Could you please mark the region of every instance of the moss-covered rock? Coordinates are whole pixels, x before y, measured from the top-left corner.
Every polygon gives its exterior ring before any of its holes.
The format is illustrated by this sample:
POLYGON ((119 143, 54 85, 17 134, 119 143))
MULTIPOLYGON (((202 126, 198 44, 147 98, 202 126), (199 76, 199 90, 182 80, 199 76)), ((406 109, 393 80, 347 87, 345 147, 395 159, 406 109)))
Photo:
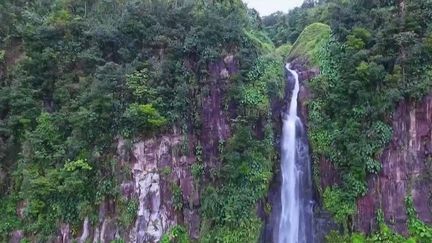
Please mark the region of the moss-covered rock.
POLYGON ((276 48, 275 53, 276 55, 284 57, 287 57, 290 52, 291 51, 293 46, 290 44, 285 44, 283 45, 282 45, 276 48))
POLYGON ((244 30, 244 32, 246 36, 253 44, 253 45, 261 51, 261 53, 266 54, 272 52, 275 48, 275 47, 272 41, 264 32, 253 30, 244 30))
POLYGON ((305 28, 296 41, 293 46, 290 52, 289 57, 291 59, 298 57, 304 57, 308 59, 310 65, 314 66, 318 66, 318 53, 321 46, 329 40, 331 32, 331 30, 329 26, 325 24, 319 23, 313 23, 305 28))

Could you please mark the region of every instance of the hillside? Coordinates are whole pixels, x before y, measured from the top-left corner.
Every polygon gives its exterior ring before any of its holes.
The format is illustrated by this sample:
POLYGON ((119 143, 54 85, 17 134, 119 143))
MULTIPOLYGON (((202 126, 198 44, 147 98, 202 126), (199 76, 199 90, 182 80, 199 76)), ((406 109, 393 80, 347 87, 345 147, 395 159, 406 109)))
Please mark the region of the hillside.
POLYGON ((432 4, 430 0, 368 1, 333 0, 308 1, 287 13, 279 12, 263 17, 240 1, 138 0, 5 0, 0 3, 0 187, 0 242, 256 242, 276 242, 289 231, 289 238, 312 239, 316 242, 432 242, 432 166, 432 4), (299 225, 309 209, 315 227, 282 228, 281 219, 294 218, 299 225), (292 174, 302 178, 300 188, 287 183, 284 165, 288 160, 292 174), (301 201, 300 194, 307 194, 311 200, 303 203, 300 214, 294 214, 292 203, 301 201), (284 198, 288 203, 282 205, 283 189, 288 184, 294 198, 284 198), (282 210, 288 205, 292 211, 282 210))

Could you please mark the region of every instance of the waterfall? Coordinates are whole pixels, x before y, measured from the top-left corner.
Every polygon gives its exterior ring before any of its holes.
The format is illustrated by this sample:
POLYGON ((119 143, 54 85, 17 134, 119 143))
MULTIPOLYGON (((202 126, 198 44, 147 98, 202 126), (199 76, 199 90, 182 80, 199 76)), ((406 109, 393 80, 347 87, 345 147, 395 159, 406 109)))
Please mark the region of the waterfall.
POLYGON ((282 208, 280 218, 277 243, 306 243, 313 242, 312 188, 310 164, 309 152, 306 134, 301 121, 297 114, 297 102, 299 90, 299 84, 298 73, 290 68, 290 64, 286 64, 286 68, 294 78, 295 83, 290 103, 288 110, 288 114, 283 114, 283 129, 281 145, 281 169, 282 175, 281 198, 281 204, 282 208))

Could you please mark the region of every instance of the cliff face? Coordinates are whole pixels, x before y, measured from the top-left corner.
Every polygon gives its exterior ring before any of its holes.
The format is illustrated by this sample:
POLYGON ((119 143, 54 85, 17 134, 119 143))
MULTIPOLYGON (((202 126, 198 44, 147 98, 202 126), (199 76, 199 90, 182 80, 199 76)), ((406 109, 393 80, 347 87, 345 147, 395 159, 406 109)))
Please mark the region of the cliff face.
POLYGON ((206 168, 210 169, 220 165, 218 157, 219 155, 218 147, 220 141, 224 141, 230 137, 230 129, 228 121, 229 114, 225 114, 223 104, 225 92, 224 94, 225 87, 228 83, 231 76, 238 73, 238 63, 232 55, 227 55, 223 60, 209 65, 209 78, 204 82, 208 82, 210 86, 208 95, 203 99, 201 116, 202 124, 202 131, 199 136, 199 138, 203 147, 203 158, 206 164, 206 168))
MULTIPOLYGON (((172 133, 150 139, 135 142, 129 151, 125 150, 124 141, 120 138, 118 145, 119 163, 127 164, 131 168, 132 180, 123 182, 121 186, 124 197, 129 198, 137 197, 139 204, 136 221, 129 231, 128 236, 120 237, 131 242, 158 242, 169 229, 176 225, 184 225, 192 239, 198 239, 200 231, 200 217, 199 213, 200 201, 200 191, 203 181, 208 181, 209 171, 220 165, 218 147, 220 141, 224 141, 230 137, 230 127, 228 121, 228 116, 223 109, 224 90, 231 76, 238 72, 238 62, 230 55, 208 66, 209 74, 208 79, 201 81, 209 84, 209 92, 203 99, 200 113, 203 126, 200 134, 179 134, 174 129, 172 133), (202 144, 202 160, 204 171, 202 178, 195 178, 192 173, 192 165, 199 162, 195 153, 198 145, 202 144)), ((98 239, 102 242, 110 242, 116 235, 112 232, 101 233, 98 239)), ((118 231, 115 226, 110 231, 118 231)))
MULTIPOLYGON (((201 180, 206 178, 195 178, 192 174, 192 165, 198 162, 194 152, 199 143, 203 145, 202 153, 204 170, 209 171, 220 164, 218 151, 219 141, 228 139, 230 135, 230 130, 227 118, 223 108, 224 88, 230 76, 238 71, 237 64, 232 55, 209 66, 209 79, 205 81, 211 85, 208 95, 204 97, 201 109, 203 128, 199 137, 192 134, 182 135, 174 133, 148 140, 136 142, 133 146, 132 153, 129 160, 124 162, 131 165, 133 182, 124 182, 121 188, 125 189, 125 196, 129 196, 127 192, 138 196, 139 206, 136 222, 129 234, 129 242, 156 242, 160 240, 163 234, 176 225, 185 225, 191 238, 196 240, 199 236, 200 218, 199 213, 201 180), (182 146, 187 148, 187 153, 180 152, 182 146), (176 186, 180 189, 175 196, 173 190, 176 186)), ((119 144, 119 154, 121 154, 122 143, 120 139, 119 144)))
MULTIPOLYGON (((131 169, 131 180, 125 180, 120 185, 122 197, 126 200, 138 200, 138 209, 135 222, 124 230, 119 224, 118 217, 119 212, 114 201, 110 200, 105 201, 99 206, 98 221, 92 225, 87 218, 83 222, 81 235, 76 241, 81 242, 111 242, 118 238, 124 239, 128 242, 156 242, 160 240, 163 234, 173 226, 179 224, 185 224, 191 237, 198 237, 199 229, 199 215, 197 209, 199 202, 198 184, 191 174, 191 166, 195 161, 195 155, 179 155, 179 147, 183 141, 184 137, 175 133, 129 144, 121 138, 117 141, 118 162, 131 169), (181 199, 182 207, 175 206, 173 191, 174 186, 181 190, 181 199)), ((54 242, 72 242, 71 230, 68 225, 62 225, 59 229, 59 233, 54 242)))
MULTIPOLYGON (((129 142, 119 137, 117 144, 117 163, 130 169, 130 179, 124 179, 120 185, 122 197, 126 200, 137 200, 138 208, 135 221, 125 229, 118 222, 119 210, 114 200, 108 200, 100 204, 97 221, 92 223, 88 217, 83 222, 79 236, 74 239, 71 227, 66 224, 59 225, 58 233, 53 242, 71 242, 75 239, 79 242, 110 242, 118 238, 126 239, 127 242, 158 242, 164 234, 176 225, 184 225, 192 239, 198 239, 200 235, 200 193, 202 185, 211 181, 211 171, 220 166, 219 143, 227 140, 231 135, 229 119, 235 110, 230 108, 226 111, 223 105, 225 89, 232 76, 238 73, 238 63, 234 57, 230 55, 210 65, 208 78, 201 81, 208 84, 209 89, 199 106, 203 130, 198 134, 182 134, 175 129, 170 132, 148 139, 129 142), (195 151, 198 146, 202 146, 202 155, 203 175, 197 179, 192 172, 192 166, 199 162, 195 151)), ((405 198, 411 195, 420 219, 427 223, 432 223, 431 202, 432 186, 432 94, 417 102, 401 102, 392 116, 393 136, 391 143, 385 148, 380 156, 382 167, 380 174, 369 178, 369 190, 366 196, 359 199, 357 205, 358 211, 353 223, 356 230, 369 233, 376 228, 376 211, 382 209, 387 224, 400 233, 407 233, 407 219, 405 198)), ((301 84, 299 99, 299 114, 306 127, 308 114, 307 101, 313 97, 308 88, 307 81, 319 74, 319 70, 306 68, 303 61, 295 60, 291 66, 298 71, 301 84)), ((263 242, 271 242, 273 229, 277 225, 280 208, 280 174, 277 168, 267 201, 272 205, 272 213, 266 220, 266 226, 262 238, 263 242)), ((315 238, 319 243, 330 230, 339 228, 331 220, 330 216, 317 206, 315 212, 315 238)), ((322 159, 318 161, 321 188, 338 183, 338 173, 329 161, 322 159)), ((287 82, 285 100, 273 101, 272 107, 273 119, 277 122, 280 114, 291 94, 292 85, 287 82)), ((24 236, 22 231, 16 231, 11 234, 11 242, 19 242, 24 236)), ((265 213, 261 212, 260 216, 265 217, 265 213)), ((321 199, 315 198, 318 204, 321 199)), ((258 211, 262 211, 262 204, 258 211)))
MULTIPOLYGON (((370 176, 368 180, 368 193, 357 201, 357 214, 354 219, 354 229, 366 233, 370 233, 377 228, 377 210, 382 210, 386 224, 393 228, 398 233, 407 234, 407 223, 406 198, 411 196, 413 200, 413 205, 418 214, 419 219, 428 224, 432 224, 432 206, 431 202, 432 188, 432 95, 428 95, 421 100, 416 102, 402 101, 398 104, 391 118, 393 131, 392 140, 379 156, 382 167, 381 171, 378 175, 370 176)), ((305 64, 297 60, 294 64, 295 69, 299 72, 302 85, 299 98, 300 106, 300 112, 307 127, 307 101, 312 97, 307 86, 307 80, 318 74, 317 70, 305 68, 305 64)), ((322 158, 318 162, 320 181, 321 188, 337 184, 339 176, 331 162, 322 158)), ((326 233, 325 227, 335 228, 327 217, 320 219, 322 212, 318 212, 321 215, 316 215, 316 230, 324 232, 317 232, 319 239, 326 233)))
POLYGON ((381 156, 382 169, 379 175, 373 176, 369 179, 369 190, 367 195, 359 200, 357 204, 358 208, 358 215, 355 222, 357 228, 362 231, 369 232, 376 227, 376 213, 380 208, 383 212, 386 223, 400 233, 407 234, 407 217, 405 201, 407 197, 412 196, 413 200, 413 205, 417 212, 419 219, 429 224, 432 223, 431 205, 432 185, 431 175, 432 169, 431 165, 432 145, 432 96, 428 95, 418 102, 411 102, 403 101, 399 103, 392 117, 393 137, 391 142, 384 150, 381 156))
MULTIPOLYGON (((133 182, 123 182, 122 187, 124 196, 129 197, 135 194, 138 199, 139 205, 137 215, 137 219, 129 234, 129 240, 132 242, 149 242, 159 240, 166 231, 172 226, 179 222, 183 221, 187 222, 192 235, 196 234, 197 225, 199 224, 198 212, 193 208, 199 204, 199 198, 198 191, 191 173, 190 166, 196 161, 193 155, 180 155, 176 154, 176 150, 183 140, 182 136, 172 134, 153 139, 137 142, 132 149, 132 155, 129 161, 132 171, 133 182), (179 187, 182 193, 181 203, 186 202, 183 207, 176 210, 174 206, 172 189, 174 185, 179 187)), ((120 140, 119 144, 120 150, 122 145, 120 140)))
MULTIPOLYGON (((127 242, 159 242, 164 234, 176 225, 184 225, 191 239, 198 239, 200 232, 200 217, 199 213, 200 201, 200 191, 203 184, 211 181, 210 177, 211 171, 220 166, 219 144, 230 137, 229 117, 223 105, 225 89, 231 77, 238 72, 238 62, 233 55, 229 55, 209 65, 207 79, 199 81, 209 86, 209 92, 202 97, 202 101, 198 108, 202 123, 202 130, 197 134, 182 134, 175 128, 170 132, 149 139, 132 141, 119 138, 117 142, 117 164, 131 172, 128 179, 123 179, 121 184, 119 185, 122 197, 126 201, 136 200, 138 204, 135 220, 129 227, 121 226, 119 220, 120 214, 118 206, 114 200, 107 200, 100 204, 97 221, 92 223, 88 217, 84 219, 78 238, 68 224, 60 224, 56 235, 50 242, 101 242, 111 242, 116 239, 123 239, 127 242), (192 165, 202 162, 203 171, 202 176, 195 177, 192 173, 192 165), (196 151, 199 146, 203 147, 199 158, 197 158, 196 151)), ((24 236, 23 231, 13 231, 10 236, 10 242, 19 242, 24 236)))

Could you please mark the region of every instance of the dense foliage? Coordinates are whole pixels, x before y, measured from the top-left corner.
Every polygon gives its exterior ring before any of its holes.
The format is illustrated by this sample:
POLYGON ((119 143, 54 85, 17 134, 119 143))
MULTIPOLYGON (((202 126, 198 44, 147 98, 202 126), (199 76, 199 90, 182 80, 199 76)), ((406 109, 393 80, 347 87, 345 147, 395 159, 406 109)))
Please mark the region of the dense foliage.
MULTIPOLYGON (((274 175, 277 159, 273 104, 284 95, 283 61, 285 57, 308 59, 311 66, 319 66, 322 74, 309 82, 313 97, 309 102, 309 136, 315 161, 326 159, 333 164, 339 175, 334 186, 318 189, 323 205, 346 230, 351 229, 351 219, 356 212, 356 200, 367 192, 366 177, 380 172, 379 155, 392 137, 390 118, 396 104, 402 100, 417 101, 432 89, 432 0, 332 0, 308 1, 286 14, 279 12, 261 19, 256 11, 247 9, 240 0, 33 0, 2 0, 0 6, 0 160, 0 242, 6 241, 14 230, 21 230, 30 241, 47 242, 53 239, 60 224, 65 223, 71 226, 72 238, 78 236, 85 218, 97 224, 99 206, 107 201, 114 202, 116 210, 115 219, 121 230, 126 231, 135 221, 139 203, 137 198, 124 198, 119 191, 121 182, 131 178, 130 168, 117 162, 116 141, 121 137, 129 143, 176 131, 185 136, 199 137, 203 129, 202 112, 203 100, 209 96, 211 85, 209 74, 211 65, 230 55, 235 60, 238 70, 220 89, 224 94, 224 112, 228 113, 231 136, 227 141, 219 141, 217 154, 222 166, 209 170, 203 158, 202 141, 194 141, 196 162, 190 168, 200 194, 201 231, 199 240, 203 242, 257 242, 263 222, 256 214, 257 205, 264 205, 270 182, 274 175)), ((379 230, 372 236, 333 233, 328 236, 329 242, 431 242, 432 229, 418 219, 409 197, 407 203, 410 239, 396 234, 382 221, 382 213, 378 212, 379 230)), ((177 224, 162 237, 162 242, 189 242, 188 228, 177 224)), ((173 182, 170 187, 174 210, 179 211, 185 207, 181 187, 173 182)), ((159 173, 167 178, 172 171, 168 166, 159 173)))
POLYGON ((359 233, 347 234, 341 234, 335 231, 330 232, 330 233, 326 238, 326 242, 333 243, 343 243, 347 242, 362 243, 376 243, 380 242, 389 243, 426 243, 432 241, 432 227, 426 224, 417 218, 417 214, 413 206, 412 197, 405 198, 408 217, 408 226, 409 236, 407 237, 394 232, 391 228, 387 226, 384 220, 383 212, 380 209, 377 213, 378 230, 371 235, 367 236, 363 234, 359 233))
POLYGON ((270 102, 276 97, 282 98, 281 90, 283 90, 283 75, 280 62, 270 59, 278 57, 271 55, 257 60, 256 64, 247 76, 249 81, 240 94, 241 113, 238 118, 233 137, 227 141, 221 152, 224 165, 220 172, 219 178, 223 182, 221 187, 215 188, 211 185, 205 189, 202 210, 205 221, 203 228, 203 242, 257 242, 262 225, 262 221, 256 216, 256 206, 258 202, 265 198, 273 175, 274 163, 277 159, 274 148, 274 134, 272 124, 270 102), (256 134, 257 128, 249 124, 258 124, 264 127, 262 135, 256 134))
MULTIPOLYGON (((256 104, 260 106, 259 114, 266 118, 269 107, 269 94, 280 89, 281 74, 280 63, 267 58, 258 73, 248 79, 247 75, 261 53, 269 53, 274 47, 255 25, 257 16, 251 15, 241 1, 118 1, 58 0, 16 1, 9 0, 0 2, 0 15, 2 22, 0 29, 0 196, 0 215, 4 216, 0 224, 0 241, 4 241, 13 230, 22 229, 26 235, 37 241, 49 241, 61 223, 71 224, 73 234, 78 234, 84 218, 89 217, 92 223, 97 221, 98 206, 106 200, 115 200, 117 207, 119 224, 127 228, 134 222, 138 203, 136 198, 128 200, 119 195, 120 181, 130 176, 128 169, 115 161, 115 141, 120 136, 131 140, 150 137, 176 127, 186 134, 200 134, 200 104, 208 92, 207 71, 209 64, 231 53, 239 60, 240 74, 229 88, 233 96, 227 102, 241 103, 245 107, 256 104), (253 77, 265 75, 255 86, 253 77), (280 78, 268 85, 265 78, 280 78), (271 65, 272 71, 266 71, 266 64, 271 65), (264 41, 266 46, 259 46, 264 41)), ((227 141, 226 167, 225 172, 242 167, 243 174, 228 176, 236 187, 219 189, 217 195, 222 202, 232 201, 235 189, 240 188, 246 175, 249 179, 244 206, 252 210, 253 205, 264 196, 272 173, 272 141, 260 139, 245 128, 251 124, 246 123, 239 127, 232 141, 227 141), (238 145, 245 140, 250 143, 250 151, 245 151, 238 145), (256 162, 249 172, 246 162, 253 158, 256 162), (259 189, 252 183, 262 183, 259 189), (250 190, 257 191, 248 196, 250 190), (243 154, 237 159, 237 153, 243 154)), ((226 212, 223 219, 217 218, 208 206, 204 211, 210 224, 233 228, 233 221, 245 208, 230 208, 225 204, 226 212)), ((184 229, 178 226, 167 235, 168 239, 180 237, 179 241, 184 242, 184 229)), ((193 169, 194 176, 198 178, 203 175, 204 166, 197 164, 193 169)), ((256 237, 259 229, 255 228, 250 237, 256 237)), ((254 225, 259 225, 261 220, 253 220, 254 225)))
MULTIPOLYGON (((432 52, 431 45, 432 23, 429 19, 432 15, 432 2, 427 0, 397 1, 354 1, 328 0, 324 1, 305 1, 302 7, 297 8, 285 14, 279 12, 263 18, 263 25, 268 34, 277 46, 287 42, 295 44, 290 54, 290 58, 307 57, 311 66, 319 67, 322 74, 309 83, 314 97, 309 101, 309 134, 315 165, 324 160, 330 161, 338 172, 337 184, 327 188, 320 188, 318 165, 314 169, 315 182, 326 209, 333 213, 335 220, 343 224, 346 229, 351 229, 352 218, 356 213, 356 200, 367 193, 367 179, 369 175, 379 173, 381 169, 379 158, 384 148, 392 139, 391 116, 398 102, 404 100, 415 102, 429 93, 432 87, 432 52), (327 24, 331 27, 331 38, 320 36, 318 25, 327 24), (324 44, 317 48, 309 45, 317 42, 324 44)), ((359 236, 340 241, 364 242, 359 236)), ((416 237, 416 241, 423 241, 416 230, 411 230, 411 234, 416 237)), ((391 230, 382 225, 384 233, 391 230)), ((396 242, 404 240, 400 235, 398 240, 388 242, 396 242)), ((339 242, 334 239, 330 242, 339 242)))
POLYGON ((350 217, 356 213, 356 200, 367 192, 367 176, 379 173, 381 164, 378 159, 383 149, 391 140, 392 134, 390 119, 396 104, 403 99, 414 101, 421 98, 429 92, 432 86, 432 78, 430 70, 432 66, 432 54, 429 42, 432 24, 427 19, 432 13, 431 1, 406 1, 402 6, 396 1, 329 1, 318 8, 329 10, 325 21, 331 25, 333 35, 322 49, 318 56, 321 75, 310 82, 314 97, 309 104, 310 112, 310 139, 313 149, 315 162, 324 159, 331 161, 338 171, 340 183, 332 187, 320 189, 324 202, 324 206, 334 214, 336 220, 348 226, 350 217))

